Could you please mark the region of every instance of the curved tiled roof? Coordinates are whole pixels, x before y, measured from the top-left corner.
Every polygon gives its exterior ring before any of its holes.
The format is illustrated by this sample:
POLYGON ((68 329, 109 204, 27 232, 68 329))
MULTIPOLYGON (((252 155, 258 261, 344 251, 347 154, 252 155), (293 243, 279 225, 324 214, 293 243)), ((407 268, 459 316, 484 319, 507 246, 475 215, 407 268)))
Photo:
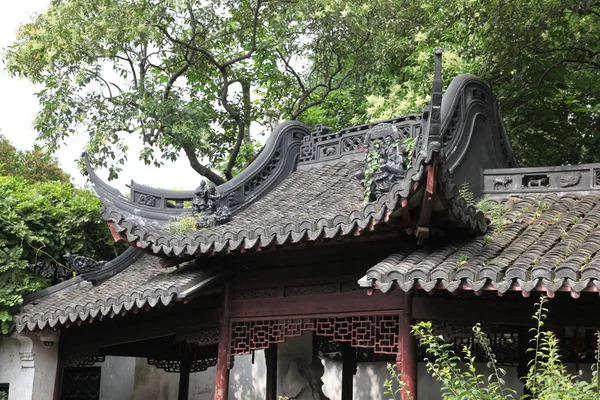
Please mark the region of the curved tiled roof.
POLYGON ((106 316, 111 316, 146 307, 152 308, 167 305, 191 287, 208 280, 215 275, 210 270, 194 268, 192 266, 167 270, 161 266, 157 257, 144 255, 121 272, 100 284, 94 287, 91 282, 76 278, 74 284, 64 290, 42 297, 38 296, 35 300, 23 306, 20 312, 13 317, 17 332, 42 330, 46 328, 54 328, 73 323, 106 316))
POLYGON ((450 175, 456 173, 460 183, 479 183, 472 173, 485 165, 489 167, 510 166, 512 157, 499 116, 497 104, 489 87, 473 76, 459 76, 451 84, 442 103, 441 82, 441 56, 437 55, 432 103, 420 114, 384 121, 396 130, 395 136, 414 139, 415 149, 410 156, 413 166, 406 171, 405 178, 394 184, 390 191, 367 204, 362 203, 364 190, 355 175, 363 166, 357 159, 364 159, 361 149, 368 145, 371 132, 379 123, 347 128, 334 133, 322 126, 314 133, 298 122, 287 122, 275 130, 261 156, 261 163, 251 166, 231 181, 217 188, 221 196, 220 206, 232 208, 232 220, 222 225, 182 235, 169 233, 166 228, 168 216, 191 211, 183 208, 185 196, 145 189, 144 202, 133 188, 131 201, 101 181, 88 164, 90 177, 104 205, 102 216, 109 224, 115 239, 124 241, 151 254, 184 259, 224 252, 254 250, 269 246, 332 238, 345 235, 357 235, 380 224, 393 224, 402 217, 401 225, 423 239, 429 235, 430 222, 438 224, 440 217, 446 218, 442 225, 433 228, 466 228, 472 232, 484 232, 487 228, 484 216, 462 198, 450 175), (467 153, 477 153, 477 160, 469 162, 467 153), (465 170, 472 179, 463 180, 465 170), (477 140, 486 141, 486 146, 478 145, 477 140), (420 213, 414 212, 417 207, 423 208, 420 213))
POLYGON ((108 205, 103 210, 104 219, 114 224, 114 230, 124 235, 129 242, 137 242, 139 247, 170 256, 190 255, 264 247, 274 244, 293 243, 303 240, 315 240, 322 237, 330 238, 340 234, 352 234, 367 227, 374 222, 383 220, 388 210, 394 208, 397 202, 392 201, 394 196, 383 196, 378 203, 363 204, 363 189, 355 175, 363 165, 358 161, 349 161, 297 171, 292 174, 268 194, 239 213, 229 222, 220 226, 184 235, 169 234, 163 226, 146 223, 135 217, 108 205))
MULTIPOLYGON (((362 168, 362 162, 353 160, 296 171, 265 196, 240 212, 228 223, 201 231, 182 235, 169 234, 162 225, 154 224, 107 204, 102 211, 104 219, 113 225, 113 230, 129 242, 155 253, 173 257, 205 254, 252 249, 278 244, 302 242, 347 235, 359 235, 361 231, 380 223, 385 223, 392 212, 398 208, 400 199, 408 197, 415 183, 424 177, 425 154, 417 162, 415 168, 410 168, 405 179, 395 184, 389 192, 382 195, 374 202, 363 204, 364 190, 355 174, 362 168)), ((443 195, 456 219, 476 232, 485 231, 487 227, 483 215, 461 198, 457 188, 451 184, 449 173, 445 170, 440 180, 443 195)))
POLYGON ((406 292, 417 287, 425 290, 444 289, 452 292, 465 287, 477 291, 487 288, 496 290, 501 294, 511 289, 522 290, 524 294, 536 290, 544 290, 551 295, 558 290, 569 290, 575 298, 583 291, 600 291, 600 194, 585 195, 566 195, 562 197, 555 195, 512 197, 505 201, 508 209, 501 218, 503 227, 494 227, 496 233, 472 239, 458 240, 433 240, 425 247, 405 246, 370 269, 359 282, 364 287, 375 287, 386 293, 395 285, 406 292))

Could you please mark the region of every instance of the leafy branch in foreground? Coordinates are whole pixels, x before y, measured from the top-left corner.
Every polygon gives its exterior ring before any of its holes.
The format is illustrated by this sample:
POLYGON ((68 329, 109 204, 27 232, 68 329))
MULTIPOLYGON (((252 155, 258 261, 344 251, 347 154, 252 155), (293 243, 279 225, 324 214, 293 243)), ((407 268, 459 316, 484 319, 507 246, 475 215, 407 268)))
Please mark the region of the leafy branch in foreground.
MULTIPOLYGON (((475 357, 470 347, 464 346, 460 356, 456 354, 451 343, 447 343, 441 335, 434 335, 432 322, 420 322, 412 327, 412 333, 419 339, 419 345, 425 348, 427 355, 425 362, 429 373, 442 384, 442 398, 447 399, 461 399, 468 400, 491 399, 495 400, 516 399, 516 390, 507 387, 504 378, 507 372, 499 367, 488 339, 478 324, 473 327, 475 343, 482 347, 487 359, 487 366, 491 373, 486 377, 477 371, 475 365, 475 357)), ((537 325, 531 329, 533 336, 531 340, 533 347, 527 350, 533 353, 533 358, 529 364, 529 370, 524 385, 531 395, 523 395, 521 399, 551 400, 575 399, 590 400, 600 398, 600 386, 598 374, 600 363, 599 356, 600 336, 597 331, 596 363, 592 367, 592 378, 590 382, 582 381, 578 375, 569 374, 560 360, 559 341, 554 331, 543 329, 548 312, 546 306, 548 299, 542 296, 536 306, 536 310, 533 317, 537 325)), ((391 376, 399 379, 396 375, 391 376)))
POLYGON ((0 332, 7 333, 12 319, 10 310, 22 303, 24 295, 34 292, 46 286, 48 279, 52 283, 65 273, 70 277, 73 271, 66 268, 65 253, 84 254, 90 258, 107 260, 113 257, 122 246, 115 245, 99 213, 100 201, 90 192, 73 187, 70 183, 52 182, 41 182, 31 183, 19 177, 0 176, 0 258, 0 332), (39 271, 44 271, 44 276, 39 275, 39 271))

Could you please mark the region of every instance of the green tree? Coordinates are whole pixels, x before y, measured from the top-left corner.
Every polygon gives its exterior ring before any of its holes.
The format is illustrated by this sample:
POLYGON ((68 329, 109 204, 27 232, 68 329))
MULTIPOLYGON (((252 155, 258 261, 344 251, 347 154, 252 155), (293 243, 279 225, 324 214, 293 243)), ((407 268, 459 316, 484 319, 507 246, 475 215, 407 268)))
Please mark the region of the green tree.
POLYGON ((0 207, 3 211, 0 215, 0 327, 3 333, 7 332, 11 320, 10 308, 21 303, 24 295, 40 289, 47 285, 46 280, 33 272, 33 266, 42 263, 67 269, 63 256, 67 253, 77 253, 96 259, 107 260, 114 257, 118 249, 111 237, 98 211, 101 205, 99 199, 89 191, 75 188, 72 184, 56 181, 31 183, 20 177, 0 176, 0 207))
POLYGON ((31 182, 54 181, 59 181, 67 184, 70 180, 70 176, 63 171, 58 165, 57 160, 47 151, 39 145, 34 145, 33 150, 20 151, 13 146, 7 138, 0 134, 0 176, 21 176, 31 182))
POLYGON ((444 48, 444 75, 446 84, 458 73, 471 73, 480 77, 490 85, 499 100, 511 143, 519 161, 526 166, 573 164, 600 161, 600 78, 600 43, 597 39, 600 33, 600 2, 592 0, 523 0, 519 1, 493 0, 488 1, 470 0, 427 0, 419 2, 420 11, 411 12, 419 15, 423 23, 402 37, 409 52, 402 62, 384 67, 382 76, 389 77, 387 85, 374 84, 365 98, 367 119, 375 120, 405 113, 419 112, 429 99, 432 65, 430 54, 436 45, 444 48))
POLYGON ((90 138, 88 151, 95 165, 110 166, 110 178, 115 177, 127 156, 128 149, 122 140, 125 135, 138 135, 144 146, 139 156, 146 162, 160 165, 163 159, 175 159, 183 150, 194 170, 216 183, 222 183, 251 156, 254 148, 249 138, 250 125, 260 123, 270 126, 275 120, 300 118, 307 110, 324 103, 331 94, 345 86, 348 78, 367 65, 366 52, 362 51, 372 37, 367 22, 378 8, 365 0, 351 4, 344 1, 213 0, 205 2, 186 0, 137 0, 124 2, 119 0, 53 0, 48 10, 20 28, 16 42, 5 51, 4 60, 10 73, 44 85, 38 96, 42 107, 35 124, 41 138, 53 149, 82 126, 88 131, 90 138), (217 165, 223 165, 223 171, 214 170, 217 165))

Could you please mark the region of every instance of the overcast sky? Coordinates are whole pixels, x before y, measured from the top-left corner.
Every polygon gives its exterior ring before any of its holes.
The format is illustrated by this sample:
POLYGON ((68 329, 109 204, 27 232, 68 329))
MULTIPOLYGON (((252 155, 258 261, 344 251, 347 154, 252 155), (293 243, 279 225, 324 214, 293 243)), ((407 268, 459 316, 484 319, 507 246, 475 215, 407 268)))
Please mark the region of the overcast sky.
MULTIPOLYGON (((33 128, 33 122, 39 106, 35 93, 41 89, 22 79, 10 78, 1 64, 0 79, 0 130, 18 149, 30 149, 37 135, 33 128)), ((118 179, 110 184, 125 192, 129 190, 124 186, 133 179, 137 182, 165 188, 193 189, 197 186, 200 179, 199 175, 191 169, 185 157, 180 157, 178 161, 158 169, 153 167, 146 166, 138 160, 137 150, 139 146, 134 142, 129 144, 131 151, 129 159, 118 179)), ((21 23, 29 21, 33 13, 42 12, 48 7, 50 0, 31 0, 11 1, 3 0, 0 9, 0 52, 15 40, 15 32, 21 23)), ((87 181, 79 172, 74 160, 81 154, 87 139, 85 133, 73 138, 57 153, 62 168, 72 176, 75 184, 82 185, 87 181)), ((99 175, 105 179, 108 175, 108 171, 98 171, 99 175)))

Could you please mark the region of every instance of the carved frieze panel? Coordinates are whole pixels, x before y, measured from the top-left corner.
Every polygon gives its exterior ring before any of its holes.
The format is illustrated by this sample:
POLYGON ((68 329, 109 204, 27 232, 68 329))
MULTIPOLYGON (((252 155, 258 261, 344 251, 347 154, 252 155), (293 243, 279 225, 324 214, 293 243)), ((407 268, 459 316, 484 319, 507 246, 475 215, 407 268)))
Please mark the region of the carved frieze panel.
POLYGON ((600 169, 595 169, 594 172, 593 178, 593 182, 594 186, 600 187, 600 169))
POLYGON ((175 336, 177 341, 185 341, 199 346, 213 344, 218 342, 219 336, 219 328, 210 328, 208 329, 201 330, 194 332, 175 336))
POLYGON ((83 352, 81 353, 71 354, 65 357, 62 362, 63 367, 78 367, 91 366, 97 363, 104 362, 106 357, 98 355, 93 352, 83 352))
MULTIPOLYGON (((363 150, 366 145, 366 135, 378 124, 368 124, 366 125, 356 126, 343 129, 338 132, 331 132, 329 128, 323 125, 318 125, 316 130, 309 135, 304 136, 301 143, 299 159, 299 165, 315 162, 333 160, 347 155, 359 153, 363 150)), ((411 115, 384 121, 379 124, 389 124, 394 126, 398 130, 400 137, 418 137, 420 132, 421 124, 421 114, 416 115, 411 115)))
MULTIPOLYGON (((157 368, 163 369, 166 372, 175 373, 179 373, 181 369, 181 362, 178 360, 166 360, 150 359, 150 357, 147 361, 148 365, 153 365, 157 368)), ((217 357, 211 357, 209 358, 203 358, 192 361, 190 368, 190 373, 205 371, 209 368, 217 365, 217 357)))
POLYGON ((300 336, 303 332, 312 331, 319 336, 324 336, 340 342, 348 342, 354 347, 372 348, 375 353, 396 354, 398 349, 399 315, 370 315, 363 316, 325 317, 247 321, 233 321, 232 328, 231 355, 249 354, 253 351, 267 348, 274 343, 282 343, 289 337, 300 336))
POLYGON ((483 193, 492 195, 506 193, 528 193, 592 191, 600 190, 600 164, 582 164, 552 167, 519 168, 483 170, 483 193))
POLYGON ((141 193, 136 203, 152 207, 156 207, 159 205, 160 199, 152 195, 142 194, 141 193))
POLYGON ((277 288, 260 288, 262 289, 238 290, 234 291, 233 298, 235 300, 257 299, 266 298, 271 298, 277 296, 277 288))
POLYGON ((292 286, 286 287, 284 292, 286 296, 297 296, 312 295, 332 293, 336 292, 336 284, 330 283, 324 284, 311 285, 297 286, 292 286))
POLYGON ((263 184, 273 173, 278 167, 282 160, 281 154, 281 150, 279 148, 274 154, 269 163, 265 166, 247 182, 244 186, 244 197, 247 198, 253 194, 257 188, 263 184))

